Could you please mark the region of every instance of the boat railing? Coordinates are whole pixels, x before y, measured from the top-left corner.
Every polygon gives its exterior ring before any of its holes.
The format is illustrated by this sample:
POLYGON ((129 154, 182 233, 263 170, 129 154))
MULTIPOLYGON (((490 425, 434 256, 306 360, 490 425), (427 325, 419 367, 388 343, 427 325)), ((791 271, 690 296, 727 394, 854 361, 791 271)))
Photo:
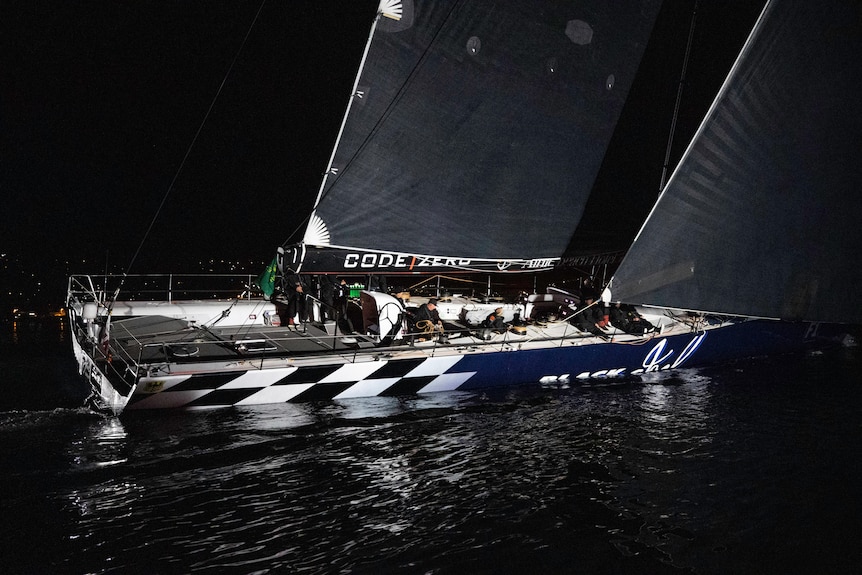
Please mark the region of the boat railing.
POLYGON ((237 334, 231 339, 222 338, 207 340, 197 337, 183 339, 136 341, 138 348, 138 356, 134 361, 128 353, 117 353, 126 361, 133 361, 135 366, 159 364, 165 365, 211 361, 215 359, 234 360, 241 359, 245 365, 256 365, 262 370, 268 362, 281 359, 298 360, 336 353, 350 364, 370 358, 384 359, 409 350, 433 357, 444 351, 459 350, 464 353, 495 348, 502 350, 518 349, 525 345, 547 342, 563 345, 595 337, 591 334, 580 332, 576 329, 566 330, 565 334, 548 335, 544 337, 527 336, 506 332, 498 338, 484 340, 477 334, 450 339, 454 332, 439 332, 432 334, 411 333, 404 334, 400 344, 381 345, 381 337, 374 335, 336 333, 332 335, 319 333, 311 335, 305 326, 298 324, 290 329, 309 337, 321 344, 321 348, 289 351, 296 337, 260 337, 259 332, 249 332, 248 337, 237 334), (420 342, 417 337, 423 335, 430 339, 420 342))
MULTIPOLYGON (((309 321, 314 322, 323 323, 327 317, 336 317, 336 308, 332 305, 327 303, 311 294, 306 294, 306 309, 309 316, 309 321)), ((303 328, 309 322, 302 322, 303 328)))
POLYGON ((76 312, 72 310, 71 322, 72 328, 75 332, 73 336, 79 343, 83 352, 97 365, 112 384, 122 395, 127 395, 137 382, 140 357, 136 358, 132 357, 123 346, 116 345, 109 340, 103 345, 87 333, 88 328, 78 321, 76 312))
POLYGON ((76 274, 69 277, 67 292, 67 304, 74 299, 81 301, 93 301, 103 304, 121 287, 118 299, 133 301, 169 301, 180 299, 247 299, 258 293, 255 282, 257 276, 253 274, 131 274, 127 275, 113 274, 76 274))

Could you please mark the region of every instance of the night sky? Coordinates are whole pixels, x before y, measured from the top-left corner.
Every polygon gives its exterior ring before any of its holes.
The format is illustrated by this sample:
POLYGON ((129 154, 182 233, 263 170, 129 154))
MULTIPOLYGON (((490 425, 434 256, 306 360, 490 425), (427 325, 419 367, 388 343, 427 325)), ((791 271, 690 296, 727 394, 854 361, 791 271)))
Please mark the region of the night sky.
MULTIPOLYGON (((145 2, 36 0, 4 3, 0 11, 0 73, 0 186, 3 216, 2 251, 28 258, 83 257, 112 261, 125 269, 140 244, 261 5, 260 1, 164 0, 145 2)), ((176 264, 212 258, 265 260, 302 225, 309 212, 329 156, 377 4, 376 0, 330 2, 267 0, 136 261, 132 273, 175 271, 176 264)), ((660 16, 660 38, 653 41, 631 95, 638 100, 627 107, 598 184, 609 186, 621 179, 650 195, 656 194, 693 2, 670 2, 660 16)), ((674 156, 678 159, 761 9, 761 2, 714 0, 702 3, 674 156)))

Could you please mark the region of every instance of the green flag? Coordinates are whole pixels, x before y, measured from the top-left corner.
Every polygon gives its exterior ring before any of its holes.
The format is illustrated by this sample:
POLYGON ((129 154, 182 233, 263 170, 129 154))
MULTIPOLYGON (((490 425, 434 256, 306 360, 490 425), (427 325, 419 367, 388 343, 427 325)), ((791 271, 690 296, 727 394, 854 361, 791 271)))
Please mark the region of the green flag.
POLYGON ((269 298, 274 291, 277 272, 277 257, 275 257, 266 269, 257 277, 257 284, 260 288, 265 296, 265 297, 269 298))

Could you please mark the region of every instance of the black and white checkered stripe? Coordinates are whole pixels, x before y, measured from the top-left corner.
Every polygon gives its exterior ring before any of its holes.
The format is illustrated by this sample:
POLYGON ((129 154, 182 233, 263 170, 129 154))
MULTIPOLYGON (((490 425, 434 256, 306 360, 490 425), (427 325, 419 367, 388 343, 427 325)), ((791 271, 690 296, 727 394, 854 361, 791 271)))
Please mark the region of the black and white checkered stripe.
POLYGON ((388 360, 319 366, 275 368, 271 369, 141 378, 134 396, 128 404, 128 409, 140 409, 244 405, 413 394, 457 389, 473 376, 475 372, 449 372, 464 356, 448 356, 398 360, 388 360))

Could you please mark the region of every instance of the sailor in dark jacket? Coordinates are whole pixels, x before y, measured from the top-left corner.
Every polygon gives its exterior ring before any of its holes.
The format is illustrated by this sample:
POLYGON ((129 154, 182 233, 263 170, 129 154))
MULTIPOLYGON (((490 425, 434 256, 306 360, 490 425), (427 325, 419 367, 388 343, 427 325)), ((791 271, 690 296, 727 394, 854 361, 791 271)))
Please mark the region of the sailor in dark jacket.
POLYGON ((502 333, 508 331, 508 327, 503 318, 503 307, 497 307, 492 313, 488 315, 483 323, 484 327, 490 328, 499 333, 502 333))
POLYGON ((348 304, 350 292, 350 288, 345 278, 339 277, 334 289, 333 299, 336 312, 336 321, 339 327, 346 333, 354 333, 354 327, 348 313, 348 304))
POLYGON ((288 324, 291 325, 295 323, 295 318, 301 323, 308 321, 308 314, 306 302, 305 283, 299 274, 291 274, 286 279, 286 283, 290 291, 287 295, 289 300, 287 308, 287 312, 289 317, 288 324))
POLYGON ((422 304, 414 314, 414 321, 418 331, 431 331, 422 329, 422 327, 418 325, 421 321, 430 321, 433 330, 441 331, 443 330, 443 326, 437 310, 437 299, 431 298, 426 304, 422 304))
POLYGON ((628 332, 630 327, 626 311, 621 306, 620 302, 615 302, 610 309, 610 323, 616 328, 625 332, 628 332))
POLYGON ((633 306, 627 305, 622 305, 618 302, 611 307, 611 324, 627 333, 640 335, 653 332, 656 328, 653 324, 641 316, 633 306))
POLYGON ((582 331, 588 332, 597 335, 603 335, 604 333, 598 324, 602 321, 602 310, 598 304, 594 304, 593 297, 587 296, 578 308, 575 321, 578 328, 582 331))

